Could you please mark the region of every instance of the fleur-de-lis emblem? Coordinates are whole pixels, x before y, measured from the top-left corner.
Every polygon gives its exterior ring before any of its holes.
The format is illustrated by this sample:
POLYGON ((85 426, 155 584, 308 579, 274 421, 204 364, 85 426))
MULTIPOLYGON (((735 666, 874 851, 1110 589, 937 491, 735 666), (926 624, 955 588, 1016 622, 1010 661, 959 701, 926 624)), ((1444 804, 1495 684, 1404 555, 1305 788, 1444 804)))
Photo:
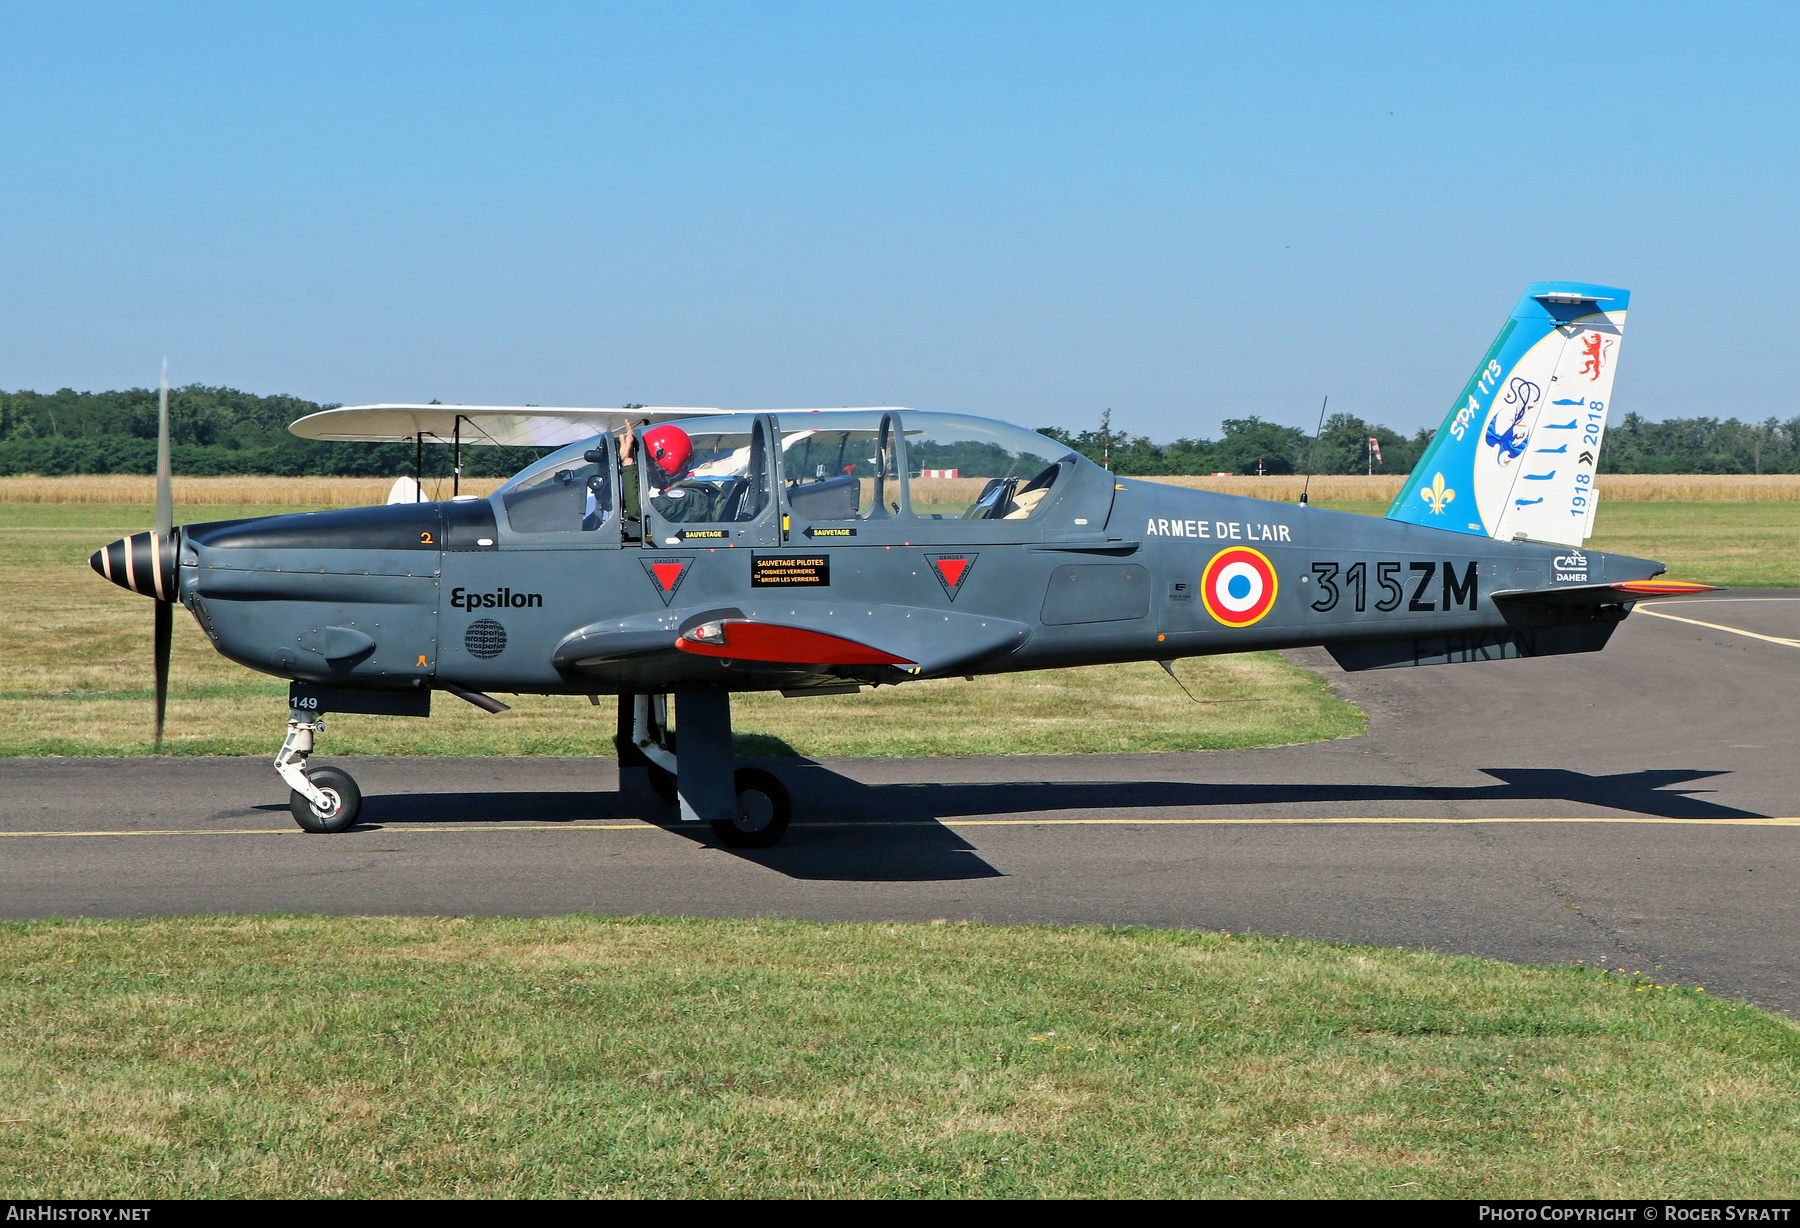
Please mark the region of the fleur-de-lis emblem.
POLYGON ((1439 472, 1435 475, 1433 484, 1422 492, 1423 497, 1430 506, 1433 514, 1442 514, 1446 505, 1454 500, 1456 492, 1452 489, 1446 489, 1443 473, 1439 472))

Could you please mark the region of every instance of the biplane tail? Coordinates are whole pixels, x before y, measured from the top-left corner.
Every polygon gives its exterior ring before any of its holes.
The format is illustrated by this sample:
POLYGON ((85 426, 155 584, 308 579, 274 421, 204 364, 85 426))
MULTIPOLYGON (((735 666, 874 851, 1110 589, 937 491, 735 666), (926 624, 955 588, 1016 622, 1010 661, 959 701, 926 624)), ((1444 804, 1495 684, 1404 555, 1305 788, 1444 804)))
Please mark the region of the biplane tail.
POLYGON ((1625 289, 1571 282, 1539 282, 1529 286, 1387 512, 1389 519, 1505 540, 1520 538, 1578 547, 1591 535, 1597 498, 1596 474, 1630 295, 1625 289))

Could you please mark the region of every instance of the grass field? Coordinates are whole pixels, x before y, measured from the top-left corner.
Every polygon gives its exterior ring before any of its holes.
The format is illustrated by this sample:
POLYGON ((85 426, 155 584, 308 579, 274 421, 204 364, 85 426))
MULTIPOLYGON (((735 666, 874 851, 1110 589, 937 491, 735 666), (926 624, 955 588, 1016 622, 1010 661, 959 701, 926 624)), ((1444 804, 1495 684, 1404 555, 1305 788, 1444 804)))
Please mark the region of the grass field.
POLYGON ((1800 1034, 1790 1023, 1626 967, 1617 975, 1299 941, 1159 931, 578 918, 537 920, 251 918, 0 924, 0 1185, 11 1198, 383 1196, 1124 1196, 1793 1198, 1800 1187, 1800 1034))
MULTIPOLYGON (((1189 750, 1285 744, 1360 734, 1364 718, 1316 677, 1266 652, 1178 663, 1180 678, 1205 704, 1195 705, 1152 663, 1006 675, 971 684, 959 680, 921 683, 855 696, 787 700, 773 694, 735 697, 734 719, 745 753, 824 755, 966 754, 1189 750)), ((150 602, 95 577, 85 561, 94 548, 151 522, 151 508, 132 504, 43 502, 0 505, 0 584, 8 594, 9 651, 0 657, 0 756, 141 754, 148 752, 151 703, 150 602)), ((614 714, 579 697, 517 697, 513 711, 495 717, 440 694, 428 721, 334 715, 320 744, 324 754, 610 754, 614 714)), ((172 754, 273 754, 284 730, 286 683, 237 667, 214 652, 187 612, 176 611, 167 748, 172 754)), ((299 508, 244 505, 217 514, 248 515, 299 508)), ((203 508, 178 518, 194 520, 209 514, 203 508)))
MULTIPOLYGON (((1533 968, 1422 953, 1241 936, 1132 930, 575 918, 521 920, 250 917, 0 924, 0 1189, 15 1198, 406 1196, 1111 1196, 1792 1198, 1800 1188, 1800 1034, 1790 1022, 1659 979, 1655 968, 1533 968)), ((1183 663, 1182 678, 1204 699, 1257 701, 1192 705, 1154 665, 1059 671, 805 701, 749 697, 734 702, 750 750, 832 754, 1135 750, 1267 744, 1359 732, 1363 718, 1309 674, 1262 654, 1183 663)), ((143 753, 149 716, 149 603, 91 575, 89 551, 150 521, 148 506, 99 498, 14 500, 0 488, 0 562, 13 634, 0 661, 0 755, 143 753)), ((1602 502, 1596 548, 1664 558, 1677 578, 1800 586, 1800 503, 1612 502, 1602 502)), ((333 717, 324 753, 604 753, 612 714, 577 700, 526 698, 500 718, 446 700, 429 722, 333 717)), ((286 687, 227 663, 177 614, 173 751, 272 754, 286 687)), ((244 502, 177 513, 186 520, 303 508, 244 502)), ((1350 499, 1335 506, 1380 514, 1386 502, 1350 499)), ((209 490, 213 507, 257 491, 209 490)))

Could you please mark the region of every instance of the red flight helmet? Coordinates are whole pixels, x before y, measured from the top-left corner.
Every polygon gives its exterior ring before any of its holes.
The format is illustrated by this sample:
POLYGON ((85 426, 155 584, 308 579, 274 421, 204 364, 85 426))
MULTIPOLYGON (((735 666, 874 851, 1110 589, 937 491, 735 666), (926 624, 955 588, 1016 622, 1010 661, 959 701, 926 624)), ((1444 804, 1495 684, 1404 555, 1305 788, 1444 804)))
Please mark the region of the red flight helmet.
POLYGON ((643 442, 648 455, 666 476, 673 478, 686 471, 692 458, 693 448, 690 438, 681 428, 666 423, 646 431, 643 436, 643 442))

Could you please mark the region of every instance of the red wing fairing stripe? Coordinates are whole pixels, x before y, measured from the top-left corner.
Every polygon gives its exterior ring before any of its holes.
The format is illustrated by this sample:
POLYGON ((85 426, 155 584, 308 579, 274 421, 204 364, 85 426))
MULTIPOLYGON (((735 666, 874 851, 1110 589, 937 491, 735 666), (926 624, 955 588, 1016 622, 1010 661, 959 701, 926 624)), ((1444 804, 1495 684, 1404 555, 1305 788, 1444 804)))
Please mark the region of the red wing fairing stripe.
POLYGON ((876 648, 843 638, 809 630, 740 620, 725 620, 723 642, 698 642, 685 637, 677 639, 676 647, 684 652, 727 659, 817 665, 911 665, 911 661, 876 648))

